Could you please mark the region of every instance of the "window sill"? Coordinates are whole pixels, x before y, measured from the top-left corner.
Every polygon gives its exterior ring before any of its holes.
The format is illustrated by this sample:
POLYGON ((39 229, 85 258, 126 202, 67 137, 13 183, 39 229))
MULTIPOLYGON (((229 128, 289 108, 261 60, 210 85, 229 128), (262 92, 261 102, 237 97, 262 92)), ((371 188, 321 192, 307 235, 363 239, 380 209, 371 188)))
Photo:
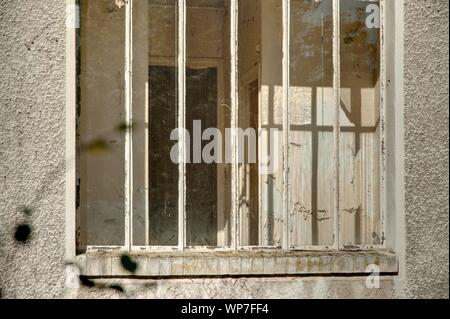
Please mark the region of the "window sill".
POLYGON ((132 258, 136 261, 138 266, 135 273, 130 273, 121 266, 121 256, 116 253, 89 253, 77 256, 77 262, 80 268, 80 274, 89 277, 141 277, 150 278, 179 277, 234 276, 315 275, 351 275, 366 274, 367 265, 378 264, 381 274, 398 274, 398 262, 397 257, 394 253, 386 251, 349 251, 327 252, 259 252, 229 252, 195 253, 188 252, 164 253, 132 254, 132 258))

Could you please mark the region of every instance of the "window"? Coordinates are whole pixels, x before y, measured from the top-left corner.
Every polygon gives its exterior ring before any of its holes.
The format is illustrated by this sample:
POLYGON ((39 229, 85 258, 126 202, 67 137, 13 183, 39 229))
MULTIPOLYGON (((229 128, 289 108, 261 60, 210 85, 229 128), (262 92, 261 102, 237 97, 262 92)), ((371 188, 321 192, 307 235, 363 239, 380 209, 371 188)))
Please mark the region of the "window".
POLYGON ((385 126, 385 87, 382 7, 385 1, 333 0, 156 0, 134 1, 101 0, 95 1, 80 0, 81 24, 79 33, 78 82, 78 162, 77 248, 80 252, 110 249, 157 252, 177 251, 182 252, 273 251, 277 252, 370 250, 385 248, 384 216, 385 126))

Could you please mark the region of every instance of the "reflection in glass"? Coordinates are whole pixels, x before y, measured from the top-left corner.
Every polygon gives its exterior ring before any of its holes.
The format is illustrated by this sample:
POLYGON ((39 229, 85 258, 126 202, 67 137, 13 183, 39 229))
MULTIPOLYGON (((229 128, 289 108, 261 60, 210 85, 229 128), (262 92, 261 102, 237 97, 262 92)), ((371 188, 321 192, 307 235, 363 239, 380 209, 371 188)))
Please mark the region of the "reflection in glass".
POLYGON ((333 66, 333 25, 332 0, 317 1, 311 0, 298 0, 291 1, 290 68, 290 110, 291 114, 290 133, 290 242, 291 246, 329 246, 333 244, 333 222, 334 218, 333 207, 334 190, 333 186, 334 176, 333 145, 334 141, 333 66))
POLYGON ((380 154, 380 62, 380 46, 379 25, 373 24, 379 20, 371 18, 379 12, 367 10, 367 6, 378 8, 378 1, 371 2, 340 0, 341 40, 341 97, 340 120, 341 125, 340 136, 340 240, 341 246, 381 244, 383 235, 380 228, 379 186, 380 182, 379 164, 380 154))

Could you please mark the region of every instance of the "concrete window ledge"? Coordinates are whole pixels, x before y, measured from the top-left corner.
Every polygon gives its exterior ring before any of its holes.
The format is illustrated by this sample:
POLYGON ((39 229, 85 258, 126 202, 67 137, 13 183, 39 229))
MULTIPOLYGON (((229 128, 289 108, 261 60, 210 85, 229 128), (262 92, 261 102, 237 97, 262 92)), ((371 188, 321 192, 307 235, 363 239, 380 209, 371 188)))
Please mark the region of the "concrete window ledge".
POLYGON ((89 253, 77 256, 77 262, 80 268, 81 275, 92 277, 135 277, 152 278, 171 277, 240 276, 325 275, 351 275, 366 274, 367 267, 374 264, 378 266, 380 274, 398 274, 398 259, 394 253, 386 251, 342 251, 338 252, 248 252, 180 253, 164 253, 130 254, 137 263, 138 267, 136 273, 130 273, 121 266, 121 256, 116 253, 89 253))

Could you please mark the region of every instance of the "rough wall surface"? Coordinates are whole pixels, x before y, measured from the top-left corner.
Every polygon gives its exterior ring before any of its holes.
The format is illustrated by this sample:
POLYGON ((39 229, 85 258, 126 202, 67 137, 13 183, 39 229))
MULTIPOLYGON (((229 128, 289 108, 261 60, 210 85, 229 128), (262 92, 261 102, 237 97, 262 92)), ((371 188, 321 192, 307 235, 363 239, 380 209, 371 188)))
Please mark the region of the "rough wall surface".
POLYGON ((124 293, 119 293, 111 289, 104 288, 96 289, 82 289, 75 297, 80 298, 148 298, 152 299, 164 297, 186 299, 207 299, 211 298, 236 299, 276 299, 280 298, 287 299, 306 299, 313 298, 322 299, 331 298, 335 299, 368 298, 396 298, 395 288, 392 278, 382 278, 380 282, 381 289, 367 289, 365 284, 366 278, 342 278, 307 277, 303 278, 249 278, 213 280, 209 279, 185 279, 161 281, 147 281, 131 280, 119 282, 102 280, 97 282, 99 287, 106 287, 118 283, 122 284, 125 289, 124 293))
MULTIPOLYGON (((65 65, 64 57, 65 33, 65 6, 62 0, 33 1, 29 0, 0 0, 0 137, 0 291, 3 298, 26 297, 62 297, 64 292, 64 151, 65 106, 64 93, 65 65), (30 220, 33 227, 32 240, 26 245, 16 244, 13 237, 16 225, 26 219, 30 220), (30 208, 31 216, 27 218, 21 209, 24 204, 30 208)), ((405 122, 406 168, 406 269, 400 268, 401 273, 406 271, 405 293, 410 297, 448 297, 448 45, 448 1, 405 1, 405 122)), ((127 294, 136 297, 316 297, 404 297, 393 278, 383 278, 381 290, 367 290, 364 284, 365 278, 259 278, 255 279, 216 279, 149 281, 144 282, 125 281, 127 294)), ((83 289, 74 295, 80 297, 109 297, 118 295, 110 290, 91 290, 83 289)))
POLYGON ((448 265, 449 248, 448 243, 449 235, 448 150, 448 104, 449 100, 448 81, 448 1, 405 1, 405 145, 406 149, 405 168, 406 205, 405 209, 406 227, 406 274, 407 278, 406 289, 407 295, 413 297, 448 297, 449 273, 448 265))
POLYGON ((65 3, 61 0, 34 1, 30 0, 0 0, 0 55, 2 59, 0 63, 0 286, 2 298, 18 298, 39 297, 48 298, 62 296, 64 285, 64 176, 65 88, 65 3), (14 241, 15 226, 26 220, 32 227, 32 237, 28 244, 19 244, 14 241), (20 206, 28 206, 31 216, 27 217, 20 206))

